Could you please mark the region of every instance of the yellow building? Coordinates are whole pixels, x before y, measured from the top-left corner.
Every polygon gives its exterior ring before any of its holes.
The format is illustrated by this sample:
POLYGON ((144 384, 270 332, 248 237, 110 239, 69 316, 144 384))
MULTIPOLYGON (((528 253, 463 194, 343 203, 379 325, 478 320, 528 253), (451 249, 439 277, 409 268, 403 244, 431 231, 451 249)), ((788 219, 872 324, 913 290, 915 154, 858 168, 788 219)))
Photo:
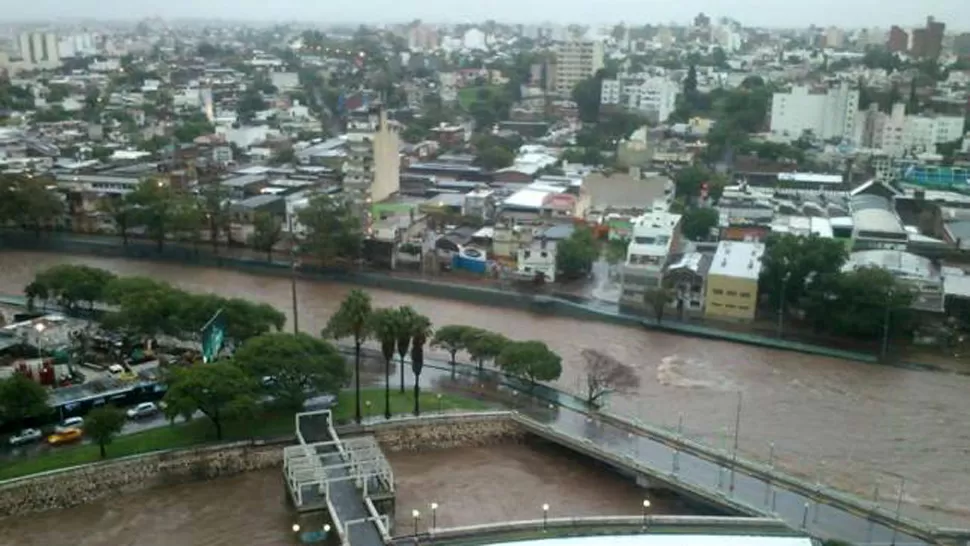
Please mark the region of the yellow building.
POLYGON ((754 319, 757 306, 758 280, 762 266, 761 260, 765 250, 765 244, 757 242, 723 241, 719 244, 707 276, 705 295, 705 316, 710 318, 749 321, 754 319))

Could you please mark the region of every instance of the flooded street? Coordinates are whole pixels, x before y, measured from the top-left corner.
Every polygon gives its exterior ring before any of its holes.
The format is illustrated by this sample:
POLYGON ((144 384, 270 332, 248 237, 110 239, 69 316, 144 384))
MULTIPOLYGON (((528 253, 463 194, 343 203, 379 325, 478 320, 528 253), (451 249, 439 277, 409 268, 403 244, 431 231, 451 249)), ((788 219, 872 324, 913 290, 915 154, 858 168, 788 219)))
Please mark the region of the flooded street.
MULTIPOLYGON (((370 290, 376 306, 411 305, 440 325, 452 323, 468 324, 497 331, 515 339, 542 339, 563 356, 564 371, 558 387, 579 393, 584 385, 584 368, 578 353, 586 347, 601 349, 637 368, 641 381, 639 396, 614 397, 608 410, 672 429, 683 414, 685 429, 712 445, 732 446, 739 391, 743 397, 739 443, 741 451, 766 460, 770 443, 774 441, 776 462, 812 480, 835 485, 870 498, 878 483, 884 504, 894 504, 898 480, 889 473, 905 475, 904 512, 953 524, 970 524, 970 428, 965 417, 970 411, 970 377, 906 370, 654 332, 596 322, 581 321, 386 291, 370 290)), ((219 269, 120 259, 58 255, 50 253, 2 252, 0 256, 0 293, 21 293, 36 271, 60 263, 81 263, 110 270, 121 275, 148 275, 190 290, 265 301, 290 314, 290 280, 219 269)), ((325 282, 299 282, 300 326, 307 331, 318 332, 352 286, 325 282)))
MULTIPOLYGON (((288 502, 280 468, 274 468, 208 482, 161 488, 122 496, 64 510, 15 519, 0 520, 0 546, 280 546, 298 543, 290 528, 297 519, 288 502)), ((389 454, 398 489, 398 524, 395 534, 408 534, 413 527, 410 512, 416 508, 426 514, 429 502, 439 502, 438 523, 440 527, 540 518, 542 502, 551 504, 550 517, 637 514, 644 494, 629 481, 588 464, 583 464, 555 450, 535 449, 521 445, 504 445, 491 447, 389 454)), ((678 506, 655 499, 653 513, 667 513, 678 506)), ((322 526, 323 520, 299 519, 305 529, 322 526)))

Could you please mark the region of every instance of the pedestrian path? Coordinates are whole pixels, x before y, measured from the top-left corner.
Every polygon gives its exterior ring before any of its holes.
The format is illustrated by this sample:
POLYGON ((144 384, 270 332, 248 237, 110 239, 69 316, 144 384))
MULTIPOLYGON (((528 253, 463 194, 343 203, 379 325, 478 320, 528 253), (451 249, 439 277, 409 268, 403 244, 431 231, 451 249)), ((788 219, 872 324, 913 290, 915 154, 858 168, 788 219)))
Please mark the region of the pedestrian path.
POLYGON ((284 475, 297 510, 302 512, 326 509, 330 514, 333 525, 343 545, 374 546, 384 544, 389 535, 387 517, 379 514, 373 503, 372 497, 393 495, 394 488, 392 471, 373 437, 367 436, 341 440, 333 427, 331 412, 325 411, 299 413, 296 418, 296 429, 299 445, 284 448, 284 475))

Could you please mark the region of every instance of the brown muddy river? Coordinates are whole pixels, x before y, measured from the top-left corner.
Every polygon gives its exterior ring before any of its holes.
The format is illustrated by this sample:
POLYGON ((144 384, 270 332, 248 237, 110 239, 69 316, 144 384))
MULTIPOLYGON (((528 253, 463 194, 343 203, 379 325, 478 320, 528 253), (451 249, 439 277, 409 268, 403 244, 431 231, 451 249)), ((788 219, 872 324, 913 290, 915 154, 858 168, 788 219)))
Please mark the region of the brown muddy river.
MULTIPOLYGON (((491 329, 513 338, 543 340, 564 357, 564 370, 559 387, 579 392, 584 376, 579 352, 586 347, 599 348, 636 367, 642 380, 638 396, 616 396, 609 410, 673 428, 682 413, 686 429, 714 445, 732 444, 738 393, 743 393, 739 448, 748 455, 767 458, 769 443, 774 442, 777 462, 792 471, 869 497, 878 483, 885 504, 894 504, 897 479, 891 473, 906 475, 904 510, 911 514, 970 526, 970 429, 966 417, 970 412, 970 377, 931 372, 919 372, 653 332, 595 322, 588 322, 372 289, 376 306, 411 305, 438 324, 459 323, 491 329)), ((171 282, 186 289, 269 302, 288 313, 290 304, 290 280, 213 268, 203 268, 133 260, 19 252, 0 252, 0 293, 20 293, 36 271, 60 263, 82 263, 107 269, 122 275, 147 275, 171 282)), ((300 324, 304 330, 318 332, 351 286, 324 282, 299 282, 300 324)))
MULTIPOLYGON (((412 533, 411 509, 427 514, 429 502, 438 502, 438 527, 466 526, 480 523, 541 518, 541 504, 550 503, 550 517, 609 515, 638 515, 643 497, 642 491, 623 478, 576 461, 555 450, 533 448, 520 445, 503 445, 484 448, 466 448, 415 453, 388 453, 398 490, 396 535, 412 533)), ((0 546, 280 546, 300 543, 290 529, 297 519, 286 498, 281 470, 277 468, 201 483, 167 487, 110 498, 87 505, 20 518, 0 520, 0 546)), ((652 513, 683 513, 677 505, 654 498, 652 513)), ((304 530, 323 525, 322 519, 300 518, 304 530)))

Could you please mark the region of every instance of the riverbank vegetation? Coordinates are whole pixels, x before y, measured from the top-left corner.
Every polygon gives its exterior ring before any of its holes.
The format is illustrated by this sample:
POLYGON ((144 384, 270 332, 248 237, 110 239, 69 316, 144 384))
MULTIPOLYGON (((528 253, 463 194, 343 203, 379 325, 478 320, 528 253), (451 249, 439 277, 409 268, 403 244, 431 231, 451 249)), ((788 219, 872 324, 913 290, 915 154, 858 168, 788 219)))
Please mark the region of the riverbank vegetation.
MULTIPOLYGON (((133 434, 114 437, 107 454, 109 459, 141 454, 162 450, 187 448, 218 442, 215 427, 206 420, 183 421, 133 434)), ((28 458, 5 462, 0 469, 0 480, 7 479, 95 462, 101 459, 99 445, 93 443, 54 449, 28 458)), ((245 422, 235 421, 228 423, 223 431, 223 441, 242 441, 256 439, 271 439, 292 437, 294 433, 294 413, 268 408, 245 422)), ((437 411, 460 410, 480 410, 489 408, 486 403, 478 400, 447 394, 421 393, 422 404, 437 411)), ((333 409, 335 421, 340 425, 353 422, 354 395, 345 391, 339 395, 337 404, 333 409)), ((391 393, 391 411, 393 415, 406 414, 414 407, 413 393, 391 393)), ((365 409, 378 408, 378 403, 383 404, 385 390, 378 388, 361 390, 361 394, 365 409)))

